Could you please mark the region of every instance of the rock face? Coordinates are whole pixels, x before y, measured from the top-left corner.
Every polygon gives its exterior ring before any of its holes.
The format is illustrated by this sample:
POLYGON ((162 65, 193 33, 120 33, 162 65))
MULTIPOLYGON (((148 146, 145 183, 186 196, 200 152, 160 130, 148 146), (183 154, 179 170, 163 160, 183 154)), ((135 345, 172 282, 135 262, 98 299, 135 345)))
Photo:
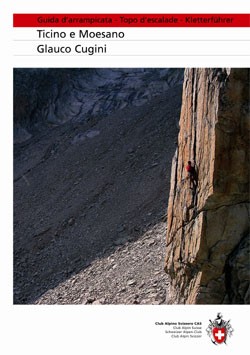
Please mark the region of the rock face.
POLYGON ((186 69, 184 77, 180 130, 178 140, 178 147, 172 162, 171 184, 168 211, 167 253, 165 269, 171 276, 171 288, 169 303, 194 304, 249 303, 250 298, 249 277, 249 141, 249 69, 186 69), (197 188, 190 189, 185 168, 189 159, 195 165, 198 181, 197 188))
POLYGON ((166 68, 156 69, 149 68, 143 69, 127 68, 129 69, 78 69, 21 69, 19 68, 14 70, 14 103, 15 143, 20 143, 28 140, 38 130, 45 125, 57 125, 69 122, 82 122, 94 117, 106 116, 115 111, 122 109, 127 106, 141 106, 145 104, 155 97, 182 83, 183 79, 183 70, 166 68))

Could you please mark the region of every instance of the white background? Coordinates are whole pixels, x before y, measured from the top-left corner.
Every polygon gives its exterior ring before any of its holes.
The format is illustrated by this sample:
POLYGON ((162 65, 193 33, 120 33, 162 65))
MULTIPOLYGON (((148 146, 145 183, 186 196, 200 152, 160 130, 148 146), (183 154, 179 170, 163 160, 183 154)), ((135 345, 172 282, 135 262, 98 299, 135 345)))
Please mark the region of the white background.
MULTIPOLYGON (((247 352, 249 328, 248 324, 249 306, 236 305, 232 306, 107 306, 13 306, 12 297, 13 286, 12 282, 13 264, 13 237, 12 233, 13 213, 12 171, 13 163, 12 153, 13 149, 12 129, 13 113, 13 67, 166 67, 201 67, 208 66, 245 67, 249 66, 249 57, 240 57, 236 47, 231 55, 225 56, 132 57, 93 57, 89 58, 75 57, 70 58, 66 57, 55 58, 45 57, 13 57, 14 32, 12 26, 12 13, 249 13, 250 9, 247 0, 230 1, 222 0, 199 1, 177 0, 173 1, 155 0, 112 1, 50 0, 36 1, 8 0, 0 3, 1 53, 1 75, 0 86, 1 108, 1 148, 0 152, 1 160, 1 210, 0 283, 1 349, 2 354, 114 354, 166 354, 170 353, 214 354, 234 354, 247 352), (189 339, 185 340, 171 339, 164 333, 165 327, 156 326, 154 322, 188 322, 201 321, 205 330, 210 319, 214 319, 218 311, 222 313, 225 320, 230 319, 235 333, 228 341, 228 345, 214 346, 204 332, 202 340, 189 339)), ((195 33, 207 35, 217 33, 218 38, 223 35, 223 39, 232 39, 249 38, 249 30, 225 29, 196 29, 195 33)), ((189 42, 182 43, 184 52, 189 50, 189 42)))

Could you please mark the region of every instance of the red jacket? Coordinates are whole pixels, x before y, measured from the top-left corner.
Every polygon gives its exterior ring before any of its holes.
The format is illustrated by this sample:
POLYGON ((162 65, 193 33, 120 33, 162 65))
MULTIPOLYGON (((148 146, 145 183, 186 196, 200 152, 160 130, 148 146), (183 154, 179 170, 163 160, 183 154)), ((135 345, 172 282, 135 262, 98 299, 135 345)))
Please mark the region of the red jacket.
POLYGON ((194 167, 190 166, 192 165, 187 165, 186 168, 187 172, 193 173, 194 171, 194 167))

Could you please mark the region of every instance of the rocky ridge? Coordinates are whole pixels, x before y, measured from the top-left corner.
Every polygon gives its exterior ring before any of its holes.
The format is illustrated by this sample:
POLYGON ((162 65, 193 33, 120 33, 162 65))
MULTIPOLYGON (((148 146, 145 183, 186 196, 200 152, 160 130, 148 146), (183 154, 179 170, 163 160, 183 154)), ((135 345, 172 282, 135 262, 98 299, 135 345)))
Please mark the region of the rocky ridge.
POLYGON ((107 69, 96 68, 74 69, 63 68, 57 69, 23 69, 19 68, 14 70, 14 98, 15 104, 14 108, 15 142, 20 143, 28 140, 41 129, 55 125, 63 124, 67 122, 82 122, 90 119, 107 116, 113 112, 129 106, 137 107, 145 104, 155 97, 167 92, 171 88, 181 84, 183 79, 183 70, 166 68, 156 69, 151 68, 139 69, 135 68, 107 69))

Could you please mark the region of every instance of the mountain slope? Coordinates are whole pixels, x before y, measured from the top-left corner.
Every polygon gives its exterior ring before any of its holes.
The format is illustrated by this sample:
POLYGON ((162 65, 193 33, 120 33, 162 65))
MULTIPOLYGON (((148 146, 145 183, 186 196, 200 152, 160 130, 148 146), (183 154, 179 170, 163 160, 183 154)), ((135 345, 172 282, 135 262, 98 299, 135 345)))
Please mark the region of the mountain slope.
POLYGON ((98 299, 105 303, 165 303, 167 275, 164 274, 162 256, 165 240, 165 220, 171 160, 176 141, 181 100, 181 86, 176 86, 139 107, 129 106, 104 116, 93 116, 82 122, 71 122, 56 126, 46 126, 24 142, 15 145, 14 224, 14 303, 91 303, 98 299), (114 263, 112 259, 116 260, 116 274, 110 274, 110 268, 114 263), (114 283, 109 283, 110 275, 115 277, 114 283), (101 286, 96 291, 92 284, 101 286), (139 288, 139 279, 145 284, 139 288), (120 291, 126 284, 127 290, 120 291), (71 283, 74 279, 74 289, 71 283), (133 280, 137 286, 133 287, 133 280), (153 285, 157 281, 160 285, 153 285))

